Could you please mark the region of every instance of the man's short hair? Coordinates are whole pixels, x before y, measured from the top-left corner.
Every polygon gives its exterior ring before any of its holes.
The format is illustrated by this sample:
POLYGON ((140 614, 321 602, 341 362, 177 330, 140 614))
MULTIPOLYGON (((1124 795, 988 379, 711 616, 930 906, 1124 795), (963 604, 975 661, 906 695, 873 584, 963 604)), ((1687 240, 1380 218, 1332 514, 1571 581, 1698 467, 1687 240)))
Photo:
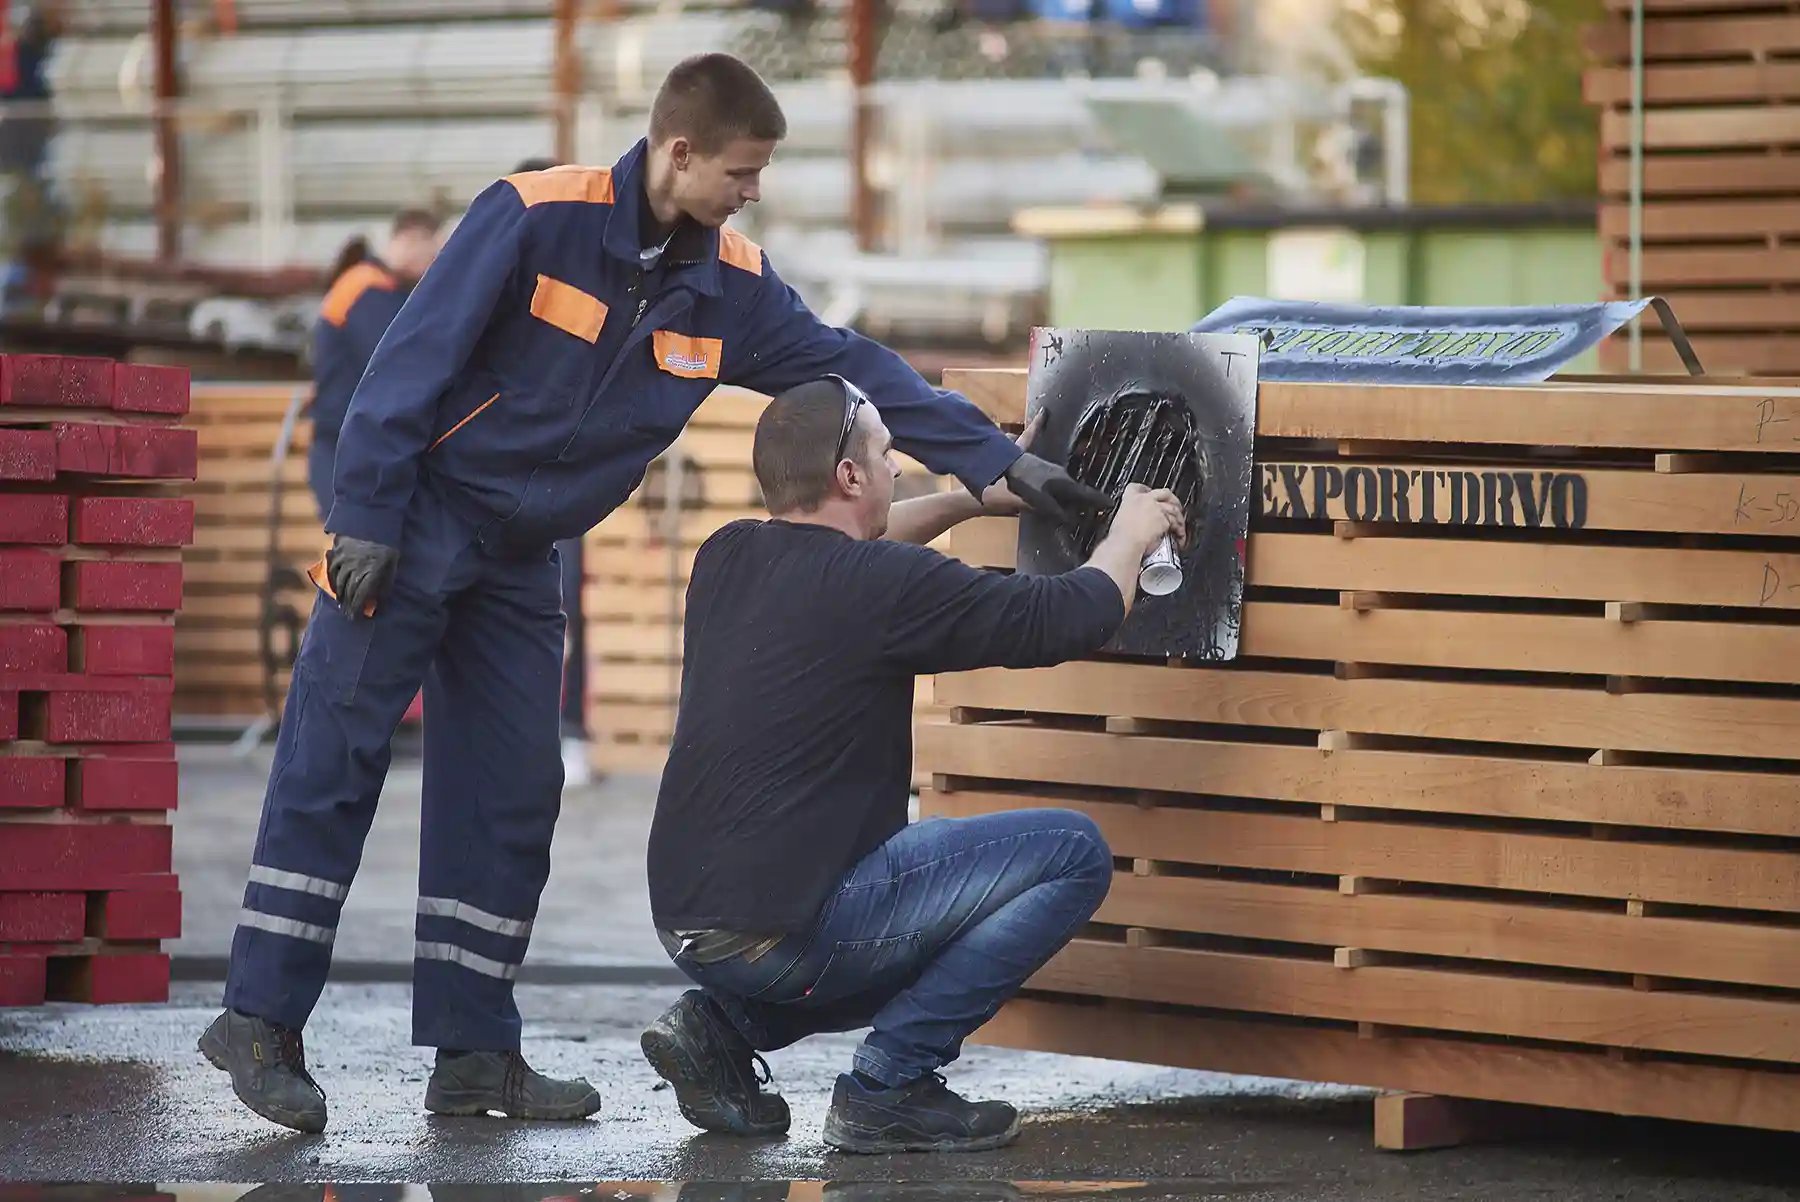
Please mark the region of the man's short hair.
MULTIPOLYGON (((753 442, 753 468, 768 509, 772 514, 815 511, 831 494, 838 461, 835 454, 846 406, 844 389, 835 380, 821 379, 792 387, 773 398, 758 419, 753 442)), ((865 430, 854 430, 843 456, 861 463, 869 441, 865 430)))
POLYGON ((511 174, 522 174, 547 170, 561 165, 560 160, 547 156, 525 158, 513 168, 511 174))
POLYGON ((648 124, 651 145, 662 145, 677 137, 686 137, 700 154, 718 154, 735 140, 779 141, 787 136, 787 123, 776 96, 756 72, 741 60, 725 53, 706 53, 687 58, 670 70, 654 100, 648 124))

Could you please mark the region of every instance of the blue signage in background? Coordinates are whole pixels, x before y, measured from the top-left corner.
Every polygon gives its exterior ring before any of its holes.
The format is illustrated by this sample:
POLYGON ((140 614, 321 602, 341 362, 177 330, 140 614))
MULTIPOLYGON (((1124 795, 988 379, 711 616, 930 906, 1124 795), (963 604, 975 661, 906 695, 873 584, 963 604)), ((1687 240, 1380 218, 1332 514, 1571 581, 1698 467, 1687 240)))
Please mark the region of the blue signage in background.
POLYGON ((1262 343, 1258 374, 1263 381, 1467 385, 1540 382, 1653 305, 1692 375, 1701 375, 1700 366, 1666 302, 1654 297, 1632 302, 1510 307, 1387 307, 1235 297, 1192 326, 1192 332, 1253 333, 1262 343))

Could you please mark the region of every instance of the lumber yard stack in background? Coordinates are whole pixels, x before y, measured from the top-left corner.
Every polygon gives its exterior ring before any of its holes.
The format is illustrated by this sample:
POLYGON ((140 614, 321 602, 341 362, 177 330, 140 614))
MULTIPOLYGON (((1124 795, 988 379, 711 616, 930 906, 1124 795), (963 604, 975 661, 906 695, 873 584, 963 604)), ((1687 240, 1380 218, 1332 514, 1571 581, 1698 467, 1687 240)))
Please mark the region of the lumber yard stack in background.
MULTIPOLYGON (((1485 388, 1262 384, 1240 658, 1224 666, 1116 660, 938 676, 934 695, 953 721, 922 728, 917 760, 933 776, 923 812, 957 816, 1047 804, 1080 808, 1098 820, 1118 860, 1115 884, 1094 925, 1046 966, 980 1036, 1002 1045, 1425 1093, 1792 1130, 1800 1123, 1800 600, 1800 388, 1753 389, 1704 381, 1485 388)), ((946 378, 1004 423, 1023 416, 1024 372, 947 372, 946 378)), ((1017 522, 982 518, 952 532, 951 551, 974 564, 1011 568, 1017 522)))
POLYGON ((183 718, 247 721, 264 714, 272 699, 277 717, 286 693, 292 660, 311 610, 313 589, 303 574, 328 544, 306 477, 311 421, 304 417, 294 423, 289 447, 278 465, 273 461, 286 417, 297 391, 310 394, 309 384, 197 384, 187 423, 197 436, 201 468, 195 489, 196 523, 194 542, 185 554, 186 596, 176 629, 177 711, 183 718), (266 605, 275 608, 269 646, 274 658, 274 692, 266 697, 262 626, 266 605), (264 594, 270 577, 271 509, 276 506, 273 565, 280 576, 273 595, 264 594))
POLYGON ((48 1000, 121 1002, 165 1000, 170 966, 158 942, 180 934, 180 896, 172 869, 170 813, 177 801, 177 770, 171 738, 175 615, 183 594, 180 550, 193 537, 193 502, 180 494, 197 473, 196 439, 177 424, 190 403, 187 370, 116 363, 106 359, 11 355, 0 358, 0 1005, 32 1005, 48 1000))
MULTIPOLYGON (((1800 157, 1791 153, 1800 136, 1800 11, 1783 0, 1645 0, 1644 28, 1641 294, 1668 297, 1711 374, 1800 375, 1800 157)), ((1601 108, 1600 221, 1609 296, 1629 299, 1633 133, 1632 0, 1606 0, 1607 20, 1586 30, 1586 46, 1595 63, 1584 79, 1587 99, 1601 108)), ((1683 367, 1667 339, 1645 327, 1642 370, 1680 373, 1683 367)), ((1615 372, 1629 367, 1627 342, 1621 337, 1601 346, 1602 365, 1615 372)))
MULTIPOLYGON (((742 389, 721 386, 701 405, 676 443, 651 466, 633 497, 590 532, 584 547, 588 723, 593 767, 602 773, 660 771, 673 730, 680 681, 681 625, 687 584, 697 549, 716 530, 736 519, 768 517, 751 463, 755 425, 768 398, 742 389)), ((903 455, 897 499, 935 490, 946 483, 903 455)), ((921 683, 921 720, 931 720, 937 713, 921 683)))

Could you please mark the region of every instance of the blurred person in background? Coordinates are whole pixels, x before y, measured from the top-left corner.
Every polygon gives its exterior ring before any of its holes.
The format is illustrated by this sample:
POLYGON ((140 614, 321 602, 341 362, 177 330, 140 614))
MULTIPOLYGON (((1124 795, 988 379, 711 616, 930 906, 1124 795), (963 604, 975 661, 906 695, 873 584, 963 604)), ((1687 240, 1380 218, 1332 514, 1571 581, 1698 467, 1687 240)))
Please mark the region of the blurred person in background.
POLYGON ((358 234, 343 246, 332 267, 329 286, 314 328, 313 359, 314 394, 310 408, 313 426, 307 478, 323 524, 330 510, 339 435, 354 392, 380 340, 415 285, 434 260, 440 247, 441 218, 428 211, 408 208, 395 215, 382 256, 374 256, 368 238, 358 234))
POLYGON ((57 246, 60 214, 44 178, 50 140, 58 130, 51 108, 52 92, 46 66, 66 23, 66 3, 59 1, 13 8, 11 25, 4 21, 6 6, 0 2, 0 180, 5 186, 4 219, 0 221, 7 264, 4 282, 0 286, 8 305, 26 289, 33 266, 57 246))
MULTIPOLYGON (((566 630, 562 712, 562 753, 565 788, 576 788, 592 783, 593 777, 585 719, 585 626, 582 614, 581 597, 584 577, 583 540, 578 537, 557 542, 556 547, 561 561, 563 606, 568 622, 566 630)), ((523 160, 513 170, 513 175, 544 171, 562 164, 554 157, 536 157, 523 160)))

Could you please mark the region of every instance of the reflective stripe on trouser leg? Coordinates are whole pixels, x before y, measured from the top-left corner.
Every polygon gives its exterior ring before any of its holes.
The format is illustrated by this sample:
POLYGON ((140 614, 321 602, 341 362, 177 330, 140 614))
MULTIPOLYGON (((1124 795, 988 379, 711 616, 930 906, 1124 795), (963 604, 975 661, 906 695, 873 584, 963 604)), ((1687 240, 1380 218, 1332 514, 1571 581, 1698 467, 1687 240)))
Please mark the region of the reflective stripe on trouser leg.
POLYGON ((478 583, 459 596, 449 630, 426 684, 425 758, 421 820, 420 895, 414 980, 414 1043, 426 1046, 502 1051, 518 1048, 520 1023, 512 985, 528 950, 531 927, 548 874, 550 845, 561 801, 562 770, 559 723, 564 629, 560 575, 547 547, 542 561, 494 561, 478 583))
POLYGON ((441 635, 445 612, 440 601, 398 585, 383 601, 376 619, 351 622, 329 598, 319 595, 302 642, 285 705, 239 924, 233 938, 224 1003, 230 1008, 290 1027, 304 1026, 325 984, 342 907, 358 865, 389 764, 389 739, 417 688, 441 635))

